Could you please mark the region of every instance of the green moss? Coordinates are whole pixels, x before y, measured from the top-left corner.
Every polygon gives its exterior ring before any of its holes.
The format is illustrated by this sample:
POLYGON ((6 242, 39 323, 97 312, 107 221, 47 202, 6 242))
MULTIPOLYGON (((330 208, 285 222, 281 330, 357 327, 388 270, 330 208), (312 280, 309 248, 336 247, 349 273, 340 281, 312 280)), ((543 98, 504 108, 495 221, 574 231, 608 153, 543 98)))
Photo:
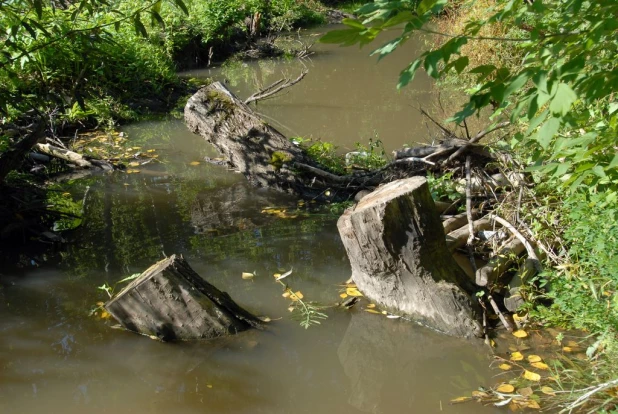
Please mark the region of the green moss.
POLYGON ((290 153, 279 151, 274 151, 269 162, 269 164, 273 165, 277 170, 281 168, 284 164, 289 162, 293 159, 290 153))

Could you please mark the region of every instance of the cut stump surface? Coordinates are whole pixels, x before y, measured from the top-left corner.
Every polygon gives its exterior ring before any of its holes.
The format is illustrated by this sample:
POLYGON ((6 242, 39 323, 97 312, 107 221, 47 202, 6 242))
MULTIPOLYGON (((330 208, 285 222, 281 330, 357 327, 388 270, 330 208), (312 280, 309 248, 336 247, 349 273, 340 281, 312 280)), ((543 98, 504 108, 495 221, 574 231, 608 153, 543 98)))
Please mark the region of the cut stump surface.
POLYGON ((222 292, 199 276, 182 257, 172 255, 149 268, 105 305, 106 310, 126 329, 139 333, 157 337, 165 341, 178 340, 209 339, 237 333, 253 327, 257 328, 262 325, 259 320, 234 302, 227 293, 222 292))
POLYGON ((477 306, 473 298, 474 286, 455 262, 447 248, 442 224, 437 213, 425 178, 421 177, 412 178, 394 181, 383 186, 363 198, 356 207, 345 212, 338 222, 338 228, 351 263, 353 279, 365 296, 394 313, 408 315, 426 325, 449 335, 463 337, 481 336, 482 332, 477 306))

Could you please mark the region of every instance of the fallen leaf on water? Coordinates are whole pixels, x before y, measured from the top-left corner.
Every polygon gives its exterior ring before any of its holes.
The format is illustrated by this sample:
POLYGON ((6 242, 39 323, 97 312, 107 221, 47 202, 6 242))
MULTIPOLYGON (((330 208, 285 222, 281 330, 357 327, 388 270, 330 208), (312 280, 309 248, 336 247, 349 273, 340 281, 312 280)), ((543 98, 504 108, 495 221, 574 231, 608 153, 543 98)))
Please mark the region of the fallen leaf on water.
POLYGON ((488 398, 489 396, 489 394, 485 392, 477 390, 473 390, 475 391, 472 391, 472 396, 476 398, 488 398))
POLYGON ((290 306, 286 309, 290 312, 293 312, 295 308, 293 307, 295 306, 290 306))
POLYGON ((541 392, 545 393, 543 394, 554 396, 555 394, 554 389, 548 386, 544 386, 542 387, 541 388, 541 392))
POLYGON ((517 392, 521 395, 525 397, 528 397, 533 394, 533 391, 531 387, 525 387, 517 390, 517 392))
POLYGON ((286 298, 290 297, 292 292, 288 290, 287 290, 281 295, 285 298, 286 298))
POLYGON ((149 153, 151 153, 157 151, 154 149, 150 149, 146 151, 149 153))
POLYGON ((512 366, 506 363, 502 363, 504 364, 499 365, 499 368, 502 370, 506 370, 504 371, 512 369, 512 366))
POLYGON ((523 355, 520 352, 516 351, 511 354, 510 360, 513 361, 520 361, 524 359, 523 355))
POLYGON ((206 388, 212 389, 213 387, 213 385, 209 384, 205 385, 208 387, 206 388))
POLYGON ((241 276, 243 278, 241 279, 249 280, 247 279, 252 279, 255 275, 254 273, 243 272, 241 276))
POLYGON ((524 378, 528 379, 528 380, 537 382, 540 381, 541 377, 539 374, 526 370, 524 373, 524 378))
POLYGON ((527 403, 527 407, 533 409, 539 409, 541 408, 539 404, 534 400, 529 400, 527 403))
POLYGON ((388 313, 387 311, 382 311, 381 313, 385 315, 389 314, 388 313))
POLYGON ((98 302, 97 301, 96 305, 99 306, 99 307, 104 305, 104 302, 100 302, 102 301, 98 302))
POLYGON ((566 346, 561 349, 565 352, 571 352, 574 350, 571 348, 572 347, 566 346))
POLYGON ((456 403, 460 403, 472 400, 472 397, 458 397, 449 401, 453 404, 456 403))
POLYGON ((349 296, 345 293, 341 293, 339 296, 344 299, 348 297, 349 296))
POLYGON ((271 318, 267 316, 262 316, 258 318, 260 319, 260 320, 264 322, 271 322, 271 318))
POLYGON ((549 366, 546 364, 542 362, 534 362, 530 364, 532 365, 532 366, 538 369, 546 370, 549 369, 549 366))
POLYGON ((530 363, 538 362, 542 361, 542 358, 540 356, 536 355, 529 355, 527 358, 530 363))
POLYGON ((375 314, 380 314, 382 313, 373 309, 363 309, 367 312, 375 314))
POLYGON ((276 278, 277 281, 281 280, 287 277, 292 274, 293 269, 292 267, 289 271, 284 273, 285 274, 280 275, 277 277, 276 278))
POLYGON ((499 407, 504 406, 508 404, 512 401, 512 398, 511 398, 506 399, 506 400, 494 403, 494 407, 495 406, 499 407))
POLYGON ((389 314, 388 313, 387 318, 392 319, 397 319, 401 317, 402 316, 397 315, 389 314))
POLYGON ((346 293, 350 296, 352 296, 359 297, 364 295, 356 288, 350 288, 350 287, 346 289, 346 293))
POLYGON ((513 335, 514 336, 518 338, 524 338, 528 336, 527 332, 523 330, 517 330, 512 333, 513 335))
POLYGON ((275 278, 279 278, 281 275, 282 274, 276 273, 272 276, 275 278))
POLYGON ((510 393, 514 391, 515 389, 513 385, 509 384, 503 383, 496 388, 496 391, 502 393, 510 393))
POLYGON ((103 311, 101 315, 101 319, 107 319, 111 317, 111 314, 109 312, 105 311, 103 311))
POLYGON ((130 162, 128 165, 132 167, 136 167, 140 165, 140 163, 136 161, 132 161, 134 162, 130 162))
POLYGON ((123 183, 124 186, 128 186, 131 184, 124 182, 126 183, 123 183))
POLYGON ((194 162, 190 162, 189 165, 194 166, 196 166, 200 164, 200 162, 196 161, 192 161, 194 162))
POLYGON ((127 174, 138 173, 141 171, 133 169, 130 169, 126 170, 126 172, 127 174))
POLYGON ((297 301, 303 299, 304 296, 303 295, 300 291, 296 291, 298 292, 292 293, 290 295, 290 299, 294 301, 297 301))
POLYGON ((372 304, 369 304, 365 307, 367 308, 371 308, 369 309, 374 308, 377 306, 375 304, 371 303, 372 304))

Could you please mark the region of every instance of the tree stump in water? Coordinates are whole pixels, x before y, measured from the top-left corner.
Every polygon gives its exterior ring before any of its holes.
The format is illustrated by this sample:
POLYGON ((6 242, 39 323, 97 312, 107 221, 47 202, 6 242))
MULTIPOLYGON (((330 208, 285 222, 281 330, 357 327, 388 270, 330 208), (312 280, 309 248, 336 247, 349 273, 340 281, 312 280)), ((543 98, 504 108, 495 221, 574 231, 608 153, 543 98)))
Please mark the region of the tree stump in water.
POLYGON ((355 208, 347 210, 338 221, 338 228, 351 263, 353 279, 365 296, 394 313, 408 315, 423 324, 450 335, 464 337, 481 336, 482 332, 477 306, 472 297, 474 286, 454 261, 446 245, 442 224, 437 213, 425 178, 414 177, 407 179, 394 181, 385 185, 362 199, 355 208))
POLYGON ((149 268, 105 305, 106 310, 126 329, 139 333, 157 337, 165 341, 176 340, 207 339, 238 333, 253 327, 257 328, 262 325, 259 320, 234 302, 227 293, 222 292, 199 276, 182 257, 172 255, 149 268))

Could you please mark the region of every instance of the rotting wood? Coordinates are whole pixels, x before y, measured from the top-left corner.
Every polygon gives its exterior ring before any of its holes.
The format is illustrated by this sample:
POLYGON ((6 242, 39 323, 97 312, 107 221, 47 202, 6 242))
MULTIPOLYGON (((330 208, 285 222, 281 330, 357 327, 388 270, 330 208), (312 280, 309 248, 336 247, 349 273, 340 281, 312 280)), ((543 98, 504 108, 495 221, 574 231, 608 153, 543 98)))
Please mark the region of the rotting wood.
POLYGON ((496 283, 499 276, 506 272, 514 261, 525 249, 524 244, 518 239, 514 237, 505 243, 503 247, 491 257, 488 264, 478 269, 476 273, 476 284, 479 286, 487 286, 496 283))
POLYGON ((472 298, 475 288, 453 259, 447 248, 440 220, 433 204, 426 179, 421 177, 413 177, 388 183, 362 199, 355 208, 347 210, 338 220, 338 228, 352 267, 352 278, 365 296, 393 313, 409 315, 420 322, 449 335, 465 337, 480 336, 482 332, 477 304, 472 298))
MULTIPOLYGON (((450 251, 466 246, 465 245, 470 234, 468 226, 464 226, 447 234, 446 239, 447 246, 450 251)), ((478 231, 483 230, 487 230, 492 228, 492 224, 488 217, 484 217, 474 221, 474 228, 478 231)))
POLYGON ((155 336, 164 341, 179 340, 208 339, 234 334, 252 328, 262 327, 261 321, 236 304, 227 293, 222 292, 199 276, 182 257, 172 255, 150 267, 105 305, 105 309, 125 328, 131 331, 151 336, 155 336))
MULTIPOLYGON (((461 227, 466 225, 468 221, 467 213, 461 213, 445 220, 443 222, 444 233, 447 234, 461 227)), ((472 213, 474 218, 478 217, 478 212, 474 211, 472 213)))

